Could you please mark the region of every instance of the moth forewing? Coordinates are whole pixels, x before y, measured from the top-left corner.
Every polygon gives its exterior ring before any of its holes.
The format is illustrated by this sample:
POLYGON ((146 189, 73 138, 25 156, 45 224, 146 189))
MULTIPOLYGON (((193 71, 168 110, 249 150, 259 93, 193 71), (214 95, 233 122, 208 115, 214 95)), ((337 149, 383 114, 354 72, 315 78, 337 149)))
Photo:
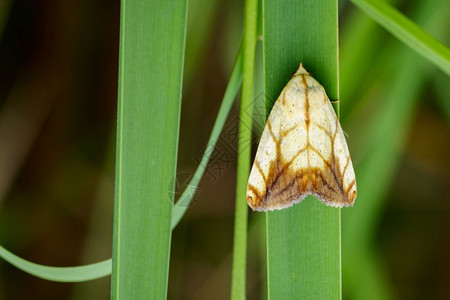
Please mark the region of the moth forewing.
POLYGON ((344 134, 328 97, 323 87, 301 65, 283 90, 274 105, 264 128, 250 175, 247 190, 247 203, 253 210, 264 211, 287 208, 303 200, 307 195, 312 194, 329 206, 340 207, 353 205, 356 197, 356 180, 344 134))

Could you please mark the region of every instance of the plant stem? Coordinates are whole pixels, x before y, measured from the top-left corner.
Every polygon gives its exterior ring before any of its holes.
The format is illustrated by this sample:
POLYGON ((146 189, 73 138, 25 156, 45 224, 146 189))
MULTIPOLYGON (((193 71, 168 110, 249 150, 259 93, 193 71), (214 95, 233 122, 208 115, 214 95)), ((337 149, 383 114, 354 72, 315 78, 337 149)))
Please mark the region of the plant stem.
POLYGON ((235 217, 233 258, 231 299, 245 299, 246 271, 247 217, 246 188, 250 166, 252 126, 252 109, 254 78, 255 56, 255 49, 257 38, 257 0, 246 0, 245 5, 244 18, 243 55, 243 74, 240 113, 239 132, 238 155, 235 217))

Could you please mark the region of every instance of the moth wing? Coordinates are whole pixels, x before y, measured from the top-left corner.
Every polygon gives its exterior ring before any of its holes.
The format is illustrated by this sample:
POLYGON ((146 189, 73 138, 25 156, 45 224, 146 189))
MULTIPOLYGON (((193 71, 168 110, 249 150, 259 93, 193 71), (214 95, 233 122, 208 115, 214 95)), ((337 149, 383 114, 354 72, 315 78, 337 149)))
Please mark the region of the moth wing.
POLYGON ((263 132, 250 175, 247 191, 247 202, 252 209, 262 211, 286 208, 301 201, 309 194, 313 194, 327 205, 340 207, 352 205, 356 196, 356 186, 355 177, 344 135, 335 113, 323 88, 315 79, 308 75, 300 73, 299 77, 295 75, 283 90, 273 107, 263 132))
POLYGON ((308 132, 309 136, 308 143, 310 179, 310 193, 329 206, 340 207, 353 205, 356 197, 356 184, 355 175, 346 141, 343 131, 332 106, 323 88, 312 78, 321 88, 310 93, 310 102, 312 103, 309 114, 311 119, 308 132))
POLYGON ((298 82, 294 77, 283 90, 274 105, 264 128, 256 154, 254 163, 250 174, 247 192, 247 201, 250 207, 254 210, 264 211, 285 208, 301 201, 307 194, 304 195, 302 199, 299 199, 299 192, 289 188, 289 184, 293 181, 295 176, 301 177, 302 170, 306 168, 306 158, 307 134, 305 126, 305 119, 304 112, 305 99, 304 92, 298 82), (295 165, 288 162, 295 162, 295 165))

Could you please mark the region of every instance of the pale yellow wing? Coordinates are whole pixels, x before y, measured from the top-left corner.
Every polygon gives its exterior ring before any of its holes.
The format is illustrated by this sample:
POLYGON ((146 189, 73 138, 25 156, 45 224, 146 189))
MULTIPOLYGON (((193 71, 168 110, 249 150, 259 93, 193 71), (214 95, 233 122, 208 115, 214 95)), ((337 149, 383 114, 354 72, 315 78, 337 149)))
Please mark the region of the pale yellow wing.
POLYGON ((262 211, 286 208, 303 200, 307 195, 312 194, 327 205, 338 207, 349 206, 353 205, 356 195, 356 179, 344 135, 333 108, 323 88, 300 64, 299 69, 283 90, 273 107, 263 132, 250 175, 247 190, 247 202, 252 209, 262 211))

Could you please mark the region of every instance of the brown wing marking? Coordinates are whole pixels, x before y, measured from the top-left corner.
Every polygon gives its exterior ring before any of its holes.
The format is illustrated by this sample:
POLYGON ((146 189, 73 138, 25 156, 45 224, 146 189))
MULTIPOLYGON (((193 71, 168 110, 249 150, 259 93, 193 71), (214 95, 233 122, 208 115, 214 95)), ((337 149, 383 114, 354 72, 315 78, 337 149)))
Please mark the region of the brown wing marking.
POLYGON ((350 162, 350 158, 348 155, 346 163, 344 167, 344 169, 342 173, 342 174, 346 174, 345 173, 350 162))
POLYGON ((353 179, 351 183, 349 185, 347 189, 347 199, 349 199, 349 202, 352 203, 353 203, 356 197, 356 191, 353 191, 350 196, 349 194, 351 191, 353 186, 356 185, 356 179, 353 179))
POLYGON ((270 135, 276 144, 277 140, 273 132, 272 126, 271 124, 270 117, 267 121, 267 127, 269 131, 270 135))
POLYGON ((283 96, 281 99, 282 101, 281 100, 282 105, 285 105, 286 100, 286 96, 284 91, 282 92, 283 96))
POLYGON ((329 136, 328 130, 321 125, 317 123, 314 123, 316 127, 317 127, 323 131, 323 132, 329 136))
POLYGON ((309 126, 309 121, 310 119, 309 114, 309 110, 310 106, 309 101, 308 88, 305 75, 303 73, 302 78, 302 82, 304 86, 305 94, 305 119, 307 123, 307 126, 309 126))
POLYGON ((265 175, 259 163, 259 161, 255 160, 254 164, 262 177, 265 182, 267 182, 267 180, 265 175))

